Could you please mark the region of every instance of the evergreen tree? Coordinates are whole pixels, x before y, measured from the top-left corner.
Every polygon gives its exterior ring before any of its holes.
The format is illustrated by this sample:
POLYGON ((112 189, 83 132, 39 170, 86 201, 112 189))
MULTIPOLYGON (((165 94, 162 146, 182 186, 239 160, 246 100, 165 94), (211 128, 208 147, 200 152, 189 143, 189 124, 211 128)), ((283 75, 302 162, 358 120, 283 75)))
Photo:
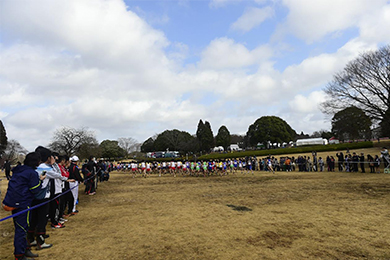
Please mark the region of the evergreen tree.
POLYGON ((206 152, 210 151, 210 149, 214 147, 214 138, 213 133, 211 129, 211 126, 209 122, 205 121, 205 123, 200 119, 197 130, 196 135, 197 141, 198 139, 199 149, 202 151, 206 151, 206 152))
POLYGON ((5 127, 4 126, 1 120, 0 121, 0 158, 4 153, 5 149, 7 148, 8 140, 6 133, 5 127))
POLYGON ((381 136, 384 137, 390 137, 390 106, 385 113, 385 114, 382 121, 380 122, 381 132, 381 136))
POLYGON ((256 120, 254 124, 250 125, 246 136, 247 138, 247 143, 252 146, 256 146, 259 143, 263 143, 265 146, 269 140, 272 143, 280 143, 292 141, 296 136, 296 132, 289 126, 287 122, 280 118, 275 116, 264 116, 256 120))
POLYGON ((225 152, 230 145, 231 143, 231 136, 229 131, 226 126, 223 125, 219 128, 218 133, 215 139, 216 141, 216 146, 222 146, 225 150, 225 152))
POLYGON ((200 119, 198 124, 196 133, 196 137, 198 144, 198 146, 201 151, 203 150, 202 141, 204 137, 205 128, 202 119, 200 119))
POLYGON ((154 142, 154 148, 158 151, 164 151, 168 149, 171 151, 179 151, 184 153, 192 151, 194 151, 194 146, 193 148, 194 143, 193 141, 194 137, 192 136, 187 132, 175 129, 173 130, 167 130, 162 133, 159 134, 154 142))
POLYGON ((348 140, 361 139, 371 139, 371 132, 370 128, 372 124, 371 119, 367 116, 363 110, 354 106, 351 106, 336 113, 332 119, 332 131, 336 137, 340 140, 345 140, 350 139, 348 140))
POLYGON ((205 151, 209 151, 213 148, 215 144, 214 141, 214 136, 211 127, 210 123, 207 121, 206 120, 204 125, 205 127, 205 134, 203 142, 203 146, 205 151))
POLYGON ((105 140, 101 142, 99 146, 101 151, 101 154, 103 158, 120 158, 125 156, 126 152, 126 151, 119 146, 118 141, 114 140, 105 140))
POLYGON ((154 140, 152 137, 148 138, 141 146, 141 152, 147 153, 148 152, 153 152, 155 151, 154 140))

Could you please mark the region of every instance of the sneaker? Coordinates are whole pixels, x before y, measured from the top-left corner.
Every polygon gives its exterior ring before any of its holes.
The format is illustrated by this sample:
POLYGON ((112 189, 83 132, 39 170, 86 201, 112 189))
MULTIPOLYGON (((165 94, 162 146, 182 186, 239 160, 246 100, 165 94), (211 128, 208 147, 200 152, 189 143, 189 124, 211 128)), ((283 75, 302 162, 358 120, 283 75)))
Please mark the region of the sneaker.
POLYGON ((39 236, 38 234, 36 238, 37 242, 37 246, 36 249, 39 250, 48 248, 52 247, 52 244, 46 244, 45 241, 44 234, 39 234, 39 236))
MULTIPOLYGON (((69 220, 62 218, 60 218, 59 221, 61 222, 67 222, 69 220)), ((62 223, 62 224, 63 224, 64 223, 62 223)))
POLYGON ((79 213, 79 211, 77 210, 74 211, 70 213, 70 215, 74 215, 79 213))
POLYGON ((53 246, 52 244, 48 244, 44 243, 40 245, 37 245, 37 250, 45 249, 49 248, 53 246))
POLYGON ((35 240, 31 242, 30 245, 31 246, 36 246, 37 245, 37 241, 35 240))
POLYGON ((63 224, 59 223, 57 225, 51 224, 51 227, 54 229, 64 228, 65 226, 63 224))

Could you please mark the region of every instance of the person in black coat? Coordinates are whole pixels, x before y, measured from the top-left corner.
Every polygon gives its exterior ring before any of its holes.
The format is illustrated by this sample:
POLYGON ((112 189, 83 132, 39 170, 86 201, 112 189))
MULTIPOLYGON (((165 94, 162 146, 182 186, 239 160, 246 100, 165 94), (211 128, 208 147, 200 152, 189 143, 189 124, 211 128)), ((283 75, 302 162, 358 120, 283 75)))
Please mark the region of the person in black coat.
POLYGON ((364 162, 365 164, 365 158, 364 153, 361 153, 361 155, 359 157, 361 172, 364 173, 365 173, 365 167, 364 162))
POLYGON ((94 195, 96 192, 95 182, 96 168, 96 164, 93 156, 91 156, 87 164, 83 165, 82 170, 82 171, 84 175, 85 183, 86 187, 85 192, 87 195, 94 195))
POLYGON ((340 172, 344 170, 343 168, 344 156, 344 155, 341 151, 340 153, 336 153, 336 157, 338 158, 338 169, 340 172))
POLYGON ((11 173, 11 164, 9 160, 6 160, 4 163, 4 168, 7 180, 10 180, 11 178, 10 171, 11 173))
POLYGON ((359 158, 355 152, 353 152, 352 161, 353 168, 353 172, 358 172, 358 166, 359 158))

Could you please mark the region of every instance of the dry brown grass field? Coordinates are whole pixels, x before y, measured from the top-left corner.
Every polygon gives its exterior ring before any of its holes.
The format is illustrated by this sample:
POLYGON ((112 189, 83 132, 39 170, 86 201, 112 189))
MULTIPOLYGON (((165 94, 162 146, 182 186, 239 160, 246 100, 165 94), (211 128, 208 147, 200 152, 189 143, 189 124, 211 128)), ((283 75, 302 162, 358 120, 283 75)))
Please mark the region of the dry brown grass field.
MULTIPOLYGON (((390 174, 369 174, 338 172, 278 172, 274 174, 266 172, 257 172, 253 174, 203 177, 189 177, 153 176, 149 178, 131 178, 130 173, 112 172, 110 182, 100 183, 96 196, 86 196, 80 191, 79 215, 70 217, 65 228, 57 230, 47 229, 50 236, 47 241, 54 244, 53 248, 39 251, 40 259, 177 259, 390 259, 390 174)), ((11 219, 0 223, 0 259, 12 259, 13 245, 13 225, 11 219)), ((8 181, 0 181, 3 200, 8 181)), ((0 219, 6 216, 10 213, 0 210, 0 219)), ((365 153, 379 154, 377 149, 371 152, 365 149, 365 153)))

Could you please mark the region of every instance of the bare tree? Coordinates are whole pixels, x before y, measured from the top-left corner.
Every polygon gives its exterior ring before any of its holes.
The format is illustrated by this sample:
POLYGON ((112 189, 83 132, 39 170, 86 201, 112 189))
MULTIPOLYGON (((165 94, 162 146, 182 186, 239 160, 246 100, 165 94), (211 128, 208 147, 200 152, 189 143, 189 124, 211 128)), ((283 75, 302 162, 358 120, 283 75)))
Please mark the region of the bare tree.
POLYGON ((341 110, 351 106, 355 106, 361 109, 373 120, 379 122, 390 121, 390 115, 389 111, 390 107, 390 44, 375 51, 367 52, 362 54, 357 58, 347 64, 344 70, 334 75, 333 79, 324 90, 330 99, 322 104, 322 112, 329 114, 333 114, 341 110))
POLYGON ((67 127, 63 127, 56 130, 53 136, 52 141, 49 145, 51 149, 57 152, 65 154, 69 156, 73 155, 78 152, 79 152, 81 147, 89 144, 94 145, 98 143, 95 136, 93 132, 89 131, 85 128, 78 129, 67 127))
POLYGON ((8 141, 7 146, 4 153, 4 159, 9 160, 11 163, 12 164, 19 160, 19 161, 23 159, 20 159, 25 156, 28 152, 17 140, 12 139, 8 141))
POLYGON ((120 147, 126 151, 127 155, 131 153, 132 152, 137 151, 137 149, 140 144, 133 138, 129 137, 127 138, 118 138, 118 142, 119 146, 120 147))

